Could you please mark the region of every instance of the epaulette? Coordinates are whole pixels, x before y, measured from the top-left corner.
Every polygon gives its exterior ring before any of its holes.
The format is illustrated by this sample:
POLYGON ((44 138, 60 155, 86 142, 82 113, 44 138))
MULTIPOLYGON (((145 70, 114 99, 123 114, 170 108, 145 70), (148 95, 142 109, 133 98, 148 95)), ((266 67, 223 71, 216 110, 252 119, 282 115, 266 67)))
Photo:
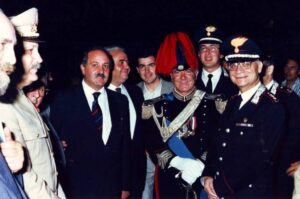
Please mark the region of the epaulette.
POLYGON ((174 97, 172 93, 168 94, 164 94, 158 97, 152 99, 146 100, 143 102, 142 107, 142 119, 148 119, 152 116, 153 106, 157 103, 163 100, 170 101, 171 101, 175 98, 174 97))
POLYGON ((286 86, 280 86, 279 89, 283 92, 290 94, 293 93, 293 90, 290 88, 286 86))
POLYGON ((278 98, 276 98, 276 96, 269 92, 265 92, 264 95, 265 96, 273 102, 278 102, 278 98))

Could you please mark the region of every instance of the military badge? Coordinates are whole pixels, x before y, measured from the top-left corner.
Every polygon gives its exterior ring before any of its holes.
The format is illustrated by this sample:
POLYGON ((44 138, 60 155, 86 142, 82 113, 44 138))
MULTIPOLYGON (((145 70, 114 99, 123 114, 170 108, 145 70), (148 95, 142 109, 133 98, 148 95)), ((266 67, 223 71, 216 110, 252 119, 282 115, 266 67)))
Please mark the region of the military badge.
POLYGON ((216 31, 216 27, 212 26, 207 26, 209 27, 205 27, 207 28, 205 29, 207 33, 207 36, 211 36, 211 33, 216 31))
POLYGON ((142 119, 147 119, 151 118, 152 114, 152 112, 153 108, 154 108, 152 104, 151 105, 147 105, 143 104, 142 107, 142 119))
POLYGON ((215 105, 218 112, 221 114, 223 113, 227 104, 228 100, 223 101, 222 99, 216 99, 215 101, 215 105))
POLYGON ((236 48, 234 50, 235 53, 239 53, 239 47, 243 45, 248 39, 245 37, 240 37, 236 38, 232 40, 231 41, 231 45, 236 48))

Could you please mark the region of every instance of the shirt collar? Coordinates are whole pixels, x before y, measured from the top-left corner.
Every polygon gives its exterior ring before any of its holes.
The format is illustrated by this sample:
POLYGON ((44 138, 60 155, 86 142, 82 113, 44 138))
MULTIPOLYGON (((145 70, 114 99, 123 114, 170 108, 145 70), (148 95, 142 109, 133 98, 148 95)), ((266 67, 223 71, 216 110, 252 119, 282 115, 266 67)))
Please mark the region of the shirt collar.
POLYGON ((243 105, 244 104, 250 100, 250 99, 255 93, 260 86, 261 84, 261 82, 260 82, 252 88, 242 93, 241 92, 239 93, 241 96, 243 101, 243 105))

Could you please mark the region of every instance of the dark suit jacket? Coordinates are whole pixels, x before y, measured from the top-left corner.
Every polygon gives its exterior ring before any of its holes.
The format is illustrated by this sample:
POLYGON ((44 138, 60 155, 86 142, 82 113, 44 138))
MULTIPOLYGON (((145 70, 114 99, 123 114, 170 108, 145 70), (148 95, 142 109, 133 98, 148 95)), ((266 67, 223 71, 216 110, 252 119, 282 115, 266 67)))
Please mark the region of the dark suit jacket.
POLYGON ((112 127, 109 138, 105 146, 102 140, 101 134, 96 130, 88 103, 83 91, 82 84, 57 96, 51 107, 51 113, 50 117, 53 125, 58 132, 61 133, 61 137, 67 142, 68 146, 66 150, 67 167, 66 171, 67 181, 66 193, 69 198, 120 198, 121 190, 129 190, 130 186, 130 142, 128 101, 126 97, 118 93, 106 89, 111 117, 112 127))
POLYGON ((0 198, 3 199, 25 199, 27 198, 24 192, 21 187, 11 173, 2 154, 0 154, 0 198))
POLYGON ((133 140, 132 141, 132 191, 131 195, 134 196, 141 198, 145 183, 146 173, 146 163, 145 144, 144 135, 143 131, 141 115, 142 115, 142 104, 144 100, 143 95, 140 88, 136 86, 126 85, 124 85, 127 90, 134 105, 136 112, 137 117, 133 140))

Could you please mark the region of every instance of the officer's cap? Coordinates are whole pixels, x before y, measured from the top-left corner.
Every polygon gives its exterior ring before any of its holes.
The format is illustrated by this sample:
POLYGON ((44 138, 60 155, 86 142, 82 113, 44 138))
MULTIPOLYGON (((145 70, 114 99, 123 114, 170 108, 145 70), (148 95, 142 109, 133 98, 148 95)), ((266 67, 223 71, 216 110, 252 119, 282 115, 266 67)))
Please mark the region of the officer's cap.
POLYGON ((196 32, 195 38, 196 42, 200 45, 201 44, 207 43, 210 44, 221 44, 222 42, 223 37, 223 33, 220 29, 215 26, 211 25, 207 26, 205 26, 201 27, 197 33, 196 32))
POLYGON ((34 39, 38 37, 39 37, 39 33, 37 32, 38 18, 38 10, 35 8, 31 8, 20 14, 16 16, 10 17, 11 22, 15 27, 17 31, 23 39, 27 39, 26 38, 30 39, 34 39))
POLYGON ((254 61, 258 59, 260 59, 261 51, 258 45, 252 40, 244 36, 234 36, 225 40, 222 46, 222 52, 225 57, 225 61, 230 63, 235 62, 254 61))
POLYGON ((181 32, 173 33, 167 35, 161 45, 158 52, 156 60, 156 72, 159 74, 169 75, 174 69, 181 71, 189 69, 195 70, 198 69, 198 62, 196 54, 194 48, 190 39, 188 35, 181 32))

